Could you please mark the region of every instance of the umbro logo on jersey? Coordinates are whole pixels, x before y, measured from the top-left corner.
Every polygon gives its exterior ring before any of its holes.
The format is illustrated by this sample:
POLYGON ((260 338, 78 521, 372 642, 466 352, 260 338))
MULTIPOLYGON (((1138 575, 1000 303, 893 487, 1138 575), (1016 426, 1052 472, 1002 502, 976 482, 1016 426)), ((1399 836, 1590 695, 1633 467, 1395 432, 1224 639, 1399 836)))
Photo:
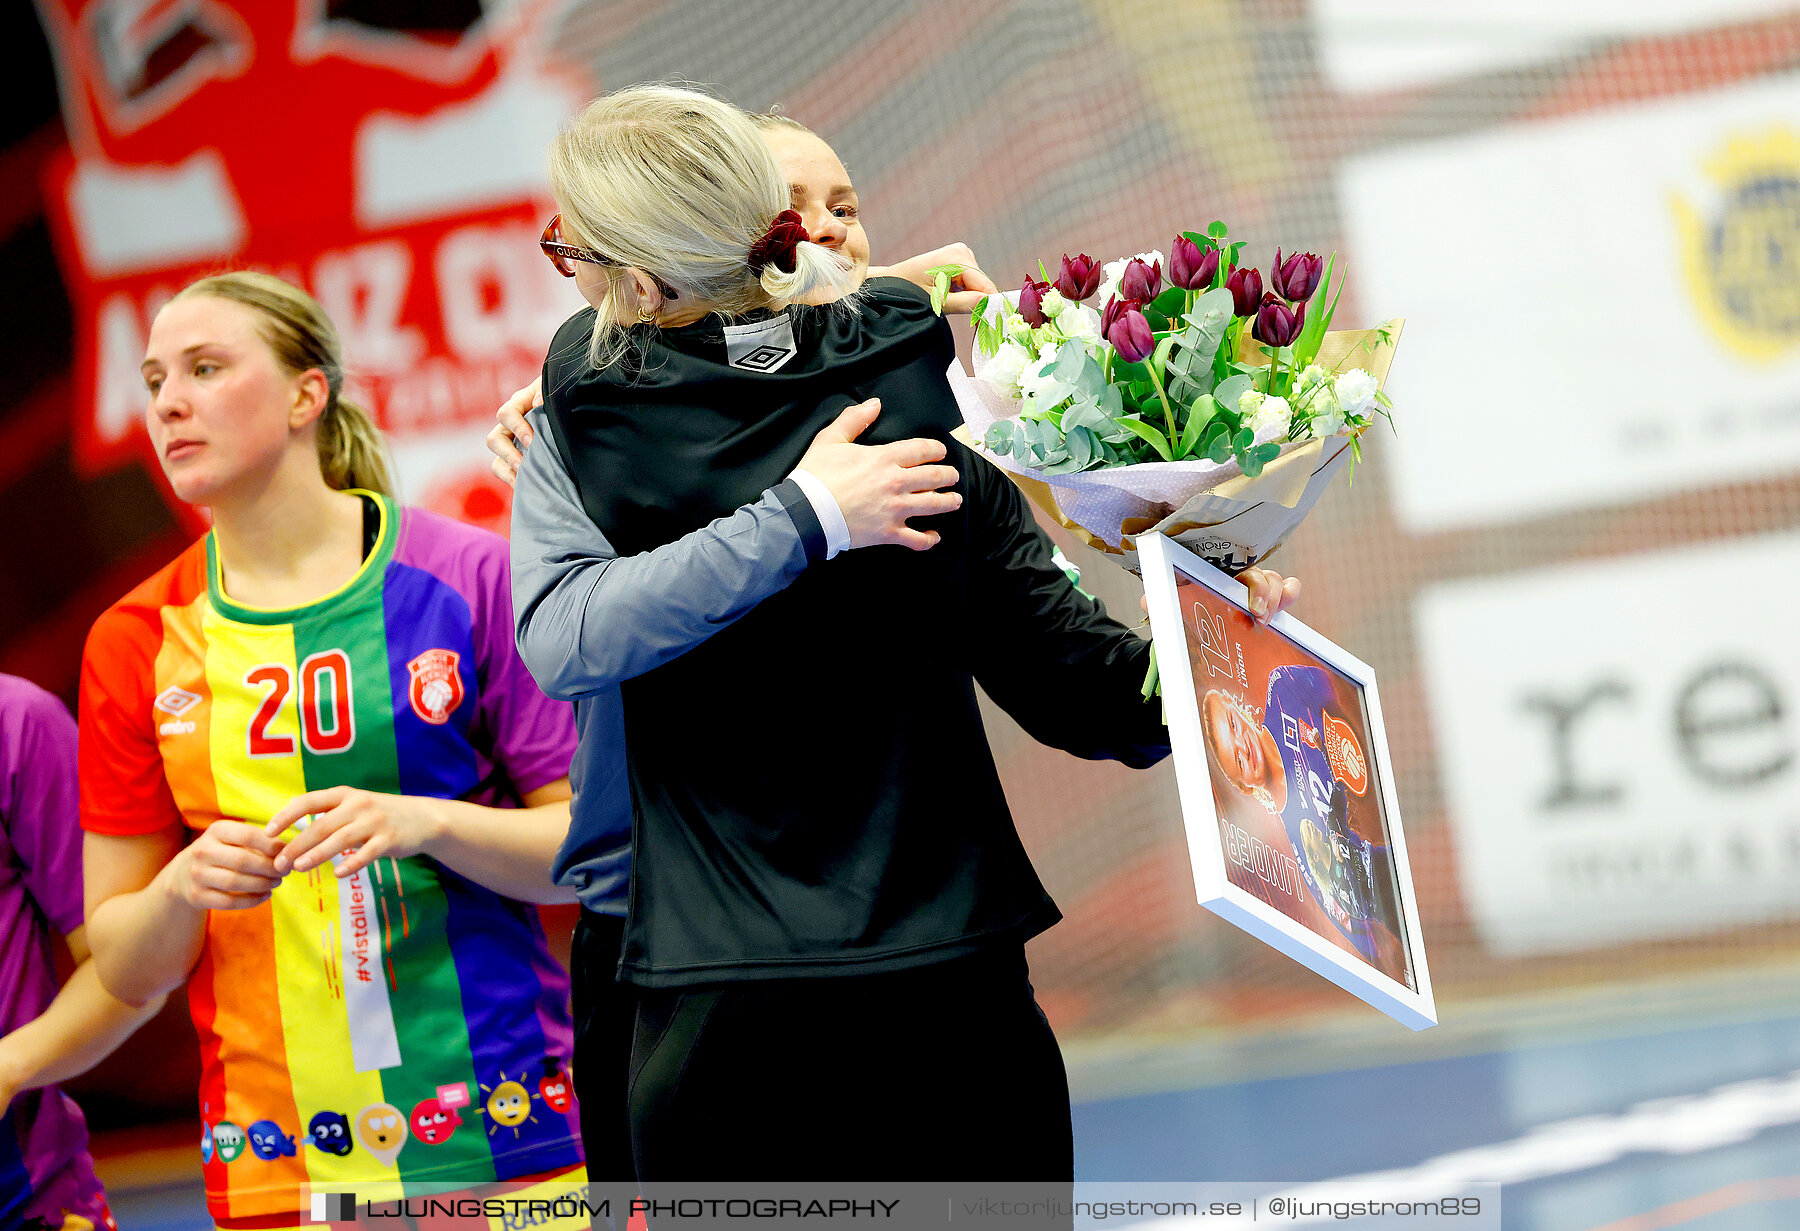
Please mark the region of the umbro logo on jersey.
POLYGON ((170 716, 171 720, 161 723, 158 728, 159 735, 168 736, 194 733, 197 728, 193 720, 182 720, 183 716, 204 700, 200 695, 177 686, 171 686, 158 695, 154 702, 154 708, 170 716))
POLYGON ((797 352, 790 318, 785 313, 767 320, 723 327, 729 365, 743 370, 759 373, 773 372, 784 366, 797 352))
POLYGON ((179 718, 201 702, 203 698, 197 694, 177 686, 171 686, 158 695, 154 703, 154 708, 162 711, 175 718, 179 718))
POLYGON ((767 371, 778 367, 785 359, 793 354, 791 350, 765 345, 761 345, 734 363, 738 367, 754 371, 767 371))

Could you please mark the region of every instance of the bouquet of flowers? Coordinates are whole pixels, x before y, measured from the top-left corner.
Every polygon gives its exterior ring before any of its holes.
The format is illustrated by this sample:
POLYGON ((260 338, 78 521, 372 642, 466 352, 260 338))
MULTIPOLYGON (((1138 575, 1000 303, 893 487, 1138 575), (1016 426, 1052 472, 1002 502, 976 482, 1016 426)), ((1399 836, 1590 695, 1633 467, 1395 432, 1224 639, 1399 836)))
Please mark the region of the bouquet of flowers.
POLYGON ((1226 225, 1214 221, 1205 232, 1182 232, 1167 258, 1154 250, 1102 266, 1086 255, 1064 256, 1055 278, 1027 279, 1017 295, 991 296, 976 311, 977 344, 973 379, 954 363, 949 371, 970 440, 1058 522, 1135 570, 1131 535, 1162 532, 1233 573, 1263 560, 1297 527, 1342 464, 1360 458, 1360 435, 1391 406, 1381 388, 1402 323, 1396 320, 1364 331, 1328 332, 1343 281, 1314 253, 1277 254, 1266 284, 1258 269, 1238 267, 1243 242, 1228 242, 1226 225))

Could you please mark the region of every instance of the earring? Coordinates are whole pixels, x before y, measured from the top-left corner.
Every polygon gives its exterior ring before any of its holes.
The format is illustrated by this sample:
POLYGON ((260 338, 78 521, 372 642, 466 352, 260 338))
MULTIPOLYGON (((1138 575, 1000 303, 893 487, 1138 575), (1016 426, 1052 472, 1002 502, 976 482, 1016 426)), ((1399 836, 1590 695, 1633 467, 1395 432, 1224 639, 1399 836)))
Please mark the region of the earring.
POLYGON ((653 313, 645 308, 640 307, 637 314, 637 319, 639 323, 648 324, 654 323, 656 318, 653 313))

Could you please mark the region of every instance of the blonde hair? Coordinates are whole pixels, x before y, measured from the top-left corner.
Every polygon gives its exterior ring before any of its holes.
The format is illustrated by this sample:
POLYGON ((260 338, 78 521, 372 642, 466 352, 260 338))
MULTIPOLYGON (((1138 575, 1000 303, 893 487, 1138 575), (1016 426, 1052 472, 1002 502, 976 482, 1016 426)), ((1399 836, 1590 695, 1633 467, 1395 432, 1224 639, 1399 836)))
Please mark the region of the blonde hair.
POLYGON ((796 131, 817 137, 817 133, 799 121, 781 112, 777 103, 766 112, 750 114, 749 119, 759 130, 766 131, 782 129, 796 131))
POLYGON ((344 372, 337 330, 318 303, 303 290, 270 274, 245 270, 203 277, 183 288, 174 298, 209 296, 241 304, 256 311, 262 320, 261 334, 279 364, 293 376, 316 368, 324 374, 328 387, 328 403, 317 421, 317 448, 323 480, 335 490, 358 488, 389 495, 395 490, 383 438, 366 410, 341 395, 344 372))
POLYGON ((748 266, 748 252, 789 204, 789 186, 753 119, 737 107, 697 91, 666 86, 642 86, 619 90, 593 100, 560 132, 549 152, 549 178, 564 224, 575 243, 607 254, 607 285, 590 343, 590 360, 603 368, 623 353, 621 292, 629 265, 658 278, 685 300, 702 302, 721 315, 734 316, 828 288, 844 296, 856 288, 851 264, 832 251, 810 241, 797 244, 792 272, 768 264, 758 273, 748 266))

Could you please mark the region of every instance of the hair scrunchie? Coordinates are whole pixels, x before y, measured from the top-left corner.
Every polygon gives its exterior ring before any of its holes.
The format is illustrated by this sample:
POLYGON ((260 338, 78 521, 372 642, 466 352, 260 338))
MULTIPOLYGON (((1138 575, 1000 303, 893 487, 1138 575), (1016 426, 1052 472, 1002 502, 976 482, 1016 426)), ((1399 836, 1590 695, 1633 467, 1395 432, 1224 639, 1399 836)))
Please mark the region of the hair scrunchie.
POLYGON ((810 236, 799 213, 787 208, 775 216, 768 229, 751 247, 747 256, 747 263, 752 272, 760 277, 764 269, 771 263, 784 272, 794 272, 796 265, 796 248, 799 243, 810 241, 810 236))

